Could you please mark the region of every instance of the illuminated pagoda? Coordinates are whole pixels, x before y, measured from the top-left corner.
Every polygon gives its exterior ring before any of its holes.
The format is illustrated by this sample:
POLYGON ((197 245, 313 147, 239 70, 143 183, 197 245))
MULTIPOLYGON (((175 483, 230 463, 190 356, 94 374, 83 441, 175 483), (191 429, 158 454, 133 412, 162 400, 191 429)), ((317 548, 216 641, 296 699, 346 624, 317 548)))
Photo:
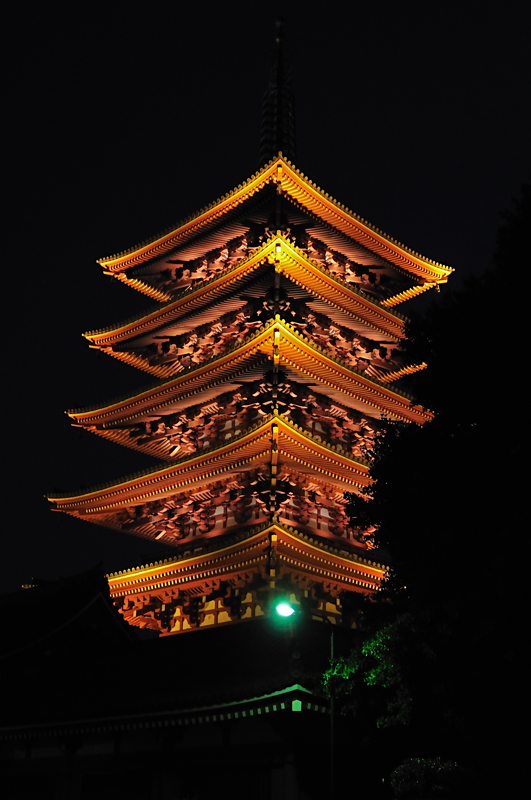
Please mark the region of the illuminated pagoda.
POLYGON ((276 595, 288 596, 311 616, 353 625, 351 594, 374 592, 385 570, 371 551, 371 531, 353 528, 345 511, 344 492, 359 492, 369 484, 368 459, 383 418, 422 424, 433 416, 400 388, 400 380, 427 365, 405 363, 400 348, 406 321, 400 310, 404 302, 445 281, 452 270, 415 253, 330 197, 294 166, 295 137, 290 83, 280 43, 264 105, 260 170, 246 181, 171 230, 100 263, 106 273, 157 302, 144 315, 84 335, 91 346, 158 379, 151 389, 99 407, 68 412, 75 425, 157 459, 152 469, 101 488, 49 498, 55 509, 100 525, 164 544, 174 556, 108 576, 111 595, 124 618, 131 624, 166 635, 266 616, 276 595))

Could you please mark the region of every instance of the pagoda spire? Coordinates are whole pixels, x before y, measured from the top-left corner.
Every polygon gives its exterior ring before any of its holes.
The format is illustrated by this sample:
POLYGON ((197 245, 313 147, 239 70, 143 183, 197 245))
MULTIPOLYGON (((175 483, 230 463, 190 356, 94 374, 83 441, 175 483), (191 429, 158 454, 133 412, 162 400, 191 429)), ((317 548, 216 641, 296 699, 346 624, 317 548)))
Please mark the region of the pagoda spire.
POLYGON ((260 169, 281 151, 287 160, 294 161, 296 152, 294 101, 291 85, 291 70, 288 57, 284 48, 284 21, 281 17, 276 22, 275 50, 271 63, 267 90, 264 95, 263 105, 260 150, 260 169))

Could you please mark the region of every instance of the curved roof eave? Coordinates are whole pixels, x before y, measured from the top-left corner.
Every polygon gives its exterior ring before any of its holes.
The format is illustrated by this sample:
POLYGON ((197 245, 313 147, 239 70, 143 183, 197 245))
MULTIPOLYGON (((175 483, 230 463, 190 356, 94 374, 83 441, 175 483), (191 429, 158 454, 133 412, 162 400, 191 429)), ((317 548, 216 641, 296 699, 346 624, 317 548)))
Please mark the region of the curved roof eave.
POLYGON ((329 445, 316 436, 299 428, 277 411, 224 444, 155 468, 97 488, 93 488, 81 494, 48 496, 49 501, 55 504, 57 510, 77 515, 113 513, 124 506, 138 504, 182 491, 182 487, 195 483, 201 483, 241 468, 243 464, 270 456, 271 429, 276 425, 284 440, 291 442, 290 448, 283 454, 287 461, 292 461, 295 457, 292 450, 305 455, 303 459, 314 458, 320 462, 318 480, 334 480, 354 486, 366 485, 370 482, 368 464, 360 459, 356 459, 338 446, 329 445))
MULTIPOLYGON (((164 398, 173 395, 178 386, 180 392, 191 392, 219 378, 225 378, 228 373, 232 374, 248 365, 248 357, 258 354, 272 357, 273 353, 275 330, 278 330, 281 362, 300 370, 310 380, 316 380, 324 386, 337 385, 340 391, 359 398, 362 403, 381 410, 392 417, 422 423, 433 417, 432 413, 415 405, 411 396, 396 389, 392 389, 384 382, 364 375, 325 351, 302 335, 287 322, 277 315, 234 348, 196 367, 171 376, 162 384, 132 396, 128 399, 92 409, 71 410, 67 413, 79 423, 88 425, 109 420, 117 413, 121 416, 125 408, 143 408, 147 405, 164 402, 164 398)), ((121 354, 110 351, 117 358, 121 354)))
MULTIPOLYGON (((426 282, 445 283, 453 269, 421 255, 387 234, 334 199, 309 179, 280 154, 245 182, 187 219, 174 228, 121 253, 99 259, 98 263, 110 274, 116 276, 140 290, 150 292, 150 286, 140 287, 138 279, 131 280, 124 273, 129 269, 158 257, 198 234, 208 226, 255 194, 267 184, 273 182, 304 207, 351 238, 409 273, 422 283, 426 282)), ((167 297, 156 296, 159 301, 167 297)))
POLYGON ((104 347, 135 338, 168 323, 185 317, 203 307, 217 297, 222 290, 225 294, 245 280, 265 262, 275 264, 276 268, 294 282, 304 286, 312 295, 337 308, 375 331, 397 339, 403 338, 406 317, 358 290, 355 286, 345 282, 314 261, 278 231, 265 242, 250 256, 221 274, 173 297, 171 301, 146 313, 105 328, 86 332, 82 335, 95 346, 104 347))

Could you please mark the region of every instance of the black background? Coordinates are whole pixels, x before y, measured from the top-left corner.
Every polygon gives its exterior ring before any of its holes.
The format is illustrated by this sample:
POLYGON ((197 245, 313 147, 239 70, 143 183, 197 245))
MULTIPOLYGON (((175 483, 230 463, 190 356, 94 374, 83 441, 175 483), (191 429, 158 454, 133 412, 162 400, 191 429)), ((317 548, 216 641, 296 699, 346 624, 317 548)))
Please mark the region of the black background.
MULTIPOLYGON (((142 11, 122 2, 96 8, 79 4, 12 16, 6 35, 9 55, 4 97, 6 236, 12 246, 3 252, 3 456, 0 591, 13 591, 33 576, 52 578, 89 568, 101 560, 109 572, 138 562, 154 545, 51 512, 43 496, 48 490, 72 491, 129 474, 155 462, 71 427, 62 410, 98 403, 151 382, 151 378, 90 349, 80 333, 114 323, 152 305, 152 301, 103 275, 95 259, 127 248, 177 222, 246 180, 258 167, 261 109, 278 12, 286 18, 297 116, 297 166, 335 198, 414 250, 456 269, 449 285, 457 289, 467 274, 480 274, 490 263, 500 215, 529 175, 530 109, 529 13, 520 2, 325 4, 312 11, 309 3, 224 3, 216 6, 152 3, 142 11)), ((512 292, 526 291, 525 264, 517 264, 500 287, 500 296, 509 307, 512 292)), ((490 335, 511 337, 493 321, 493 331, 470 331, 481 347, 490 335)))

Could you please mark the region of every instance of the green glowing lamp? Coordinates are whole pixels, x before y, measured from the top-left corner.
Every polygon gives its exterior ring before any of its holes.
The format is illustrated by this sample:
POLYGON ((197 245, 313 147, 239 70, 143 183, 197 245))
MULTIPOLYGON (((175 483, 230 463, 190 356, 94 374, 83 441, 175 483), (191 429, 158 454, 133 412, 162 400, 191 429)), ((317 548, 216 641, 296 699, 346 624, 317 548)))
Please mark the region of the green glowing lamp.
POLYGON ((281 616, 285 617, 289 617, 295 613, 295 609, 289 604, 284 601, 276 605, 276 612, 281 616))

